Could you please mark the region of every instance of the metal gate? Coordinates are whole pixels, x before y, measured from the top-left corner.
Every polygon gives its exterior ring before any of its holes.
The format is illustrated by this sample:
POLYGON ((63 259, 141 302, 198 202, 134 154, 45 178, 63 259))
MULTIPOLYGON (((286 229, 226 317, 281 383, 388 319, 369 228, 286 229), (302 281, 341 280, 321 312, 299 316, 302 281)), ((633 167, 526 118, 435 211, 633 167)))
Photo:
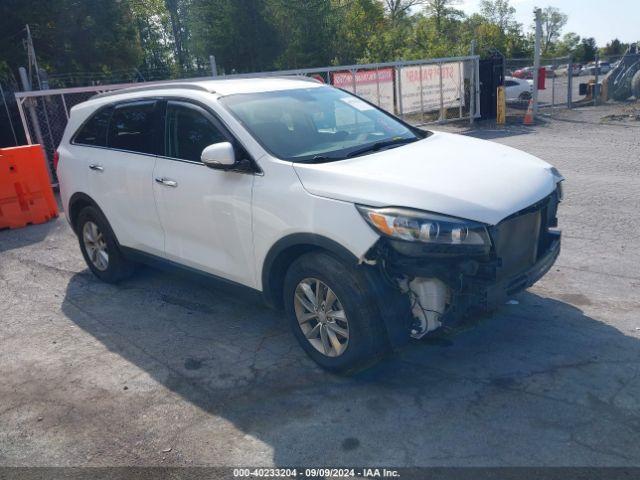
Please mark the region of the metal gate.
POLYGON ((495 119, 497 114, 497 87, 504 84, 505 60, 502 54, 495 52, 490 58, 486 59, 480 60, 479 64, 480 102, 481 119, 495 119))

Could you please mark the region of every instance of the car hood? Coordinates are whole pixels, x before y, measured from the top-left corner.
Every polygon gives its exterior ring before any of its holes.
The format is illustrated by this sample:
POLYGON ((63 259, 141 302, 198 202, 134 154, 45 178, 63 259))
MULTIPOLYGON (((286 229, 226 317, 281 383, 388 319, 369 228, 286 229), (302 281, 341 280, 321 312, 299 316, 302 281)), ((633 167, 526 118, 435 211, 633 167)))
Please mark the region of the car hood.
POLYGON ((542 199, 555 189, 555 179, 549 164, 524 152, 491 142, 460 135, 435 132, 426 139, 402 146, 350 159, 320 164, 308 164, 294 163, 294 168, 305 190, 314 195, 372 206, 394 206, 420 209, 495 225, 506 217, 542 199))

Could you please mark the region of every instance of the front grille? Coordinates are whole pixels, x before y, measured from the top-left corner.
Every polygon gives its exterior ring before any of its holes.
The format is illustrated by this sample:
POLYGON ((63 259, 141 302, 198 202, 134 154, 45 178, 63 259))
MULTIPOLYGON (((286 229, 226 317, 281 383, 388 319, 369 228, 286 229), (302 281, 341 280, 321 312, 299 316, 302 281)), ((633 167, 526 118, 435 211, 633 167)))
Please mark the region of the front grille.
POLYGON ((541 220, 541 212, 538 210, 510 218, 500 223, 493 229, 492 236, 497 257, 501 259, 501 264, 497 272, 498 278, 502 279, 526 270, 534 264, 537 258, 541 220))
POLYGON ((549 228, 556 226, 557 197, 555 192, 549 196, 533 205, 509 217, 489 230, 494 244, 496 258, 500 259, 500 265, 496 271, 498 279, 508 278, 524 271, 533 266, 539 257, 545 253, 550 244, 549 228))

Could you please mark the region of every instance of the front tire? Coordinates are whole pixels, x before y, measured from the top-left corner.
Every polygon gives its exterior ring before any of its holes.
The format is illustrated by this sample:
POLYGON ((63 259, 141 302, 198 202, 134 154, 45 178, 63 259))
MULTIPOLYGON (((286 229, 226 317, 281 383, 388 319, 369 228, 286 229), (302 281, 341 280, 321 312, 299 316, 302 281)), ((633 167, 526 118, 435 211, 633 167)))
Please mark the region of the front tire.
POLYGON ((329 371, 343 373, 352 372, 371 365, 381 358, 388 348, 387 335, 376 304, 376 299, 365 276, 354 266, 350 267, 328 253, 313 252, 300 257, 290 267, 284 279, 284 305, 293 333, 304 350, 318 365, 329 371))
POLYGON ((119 248, 114 234, 104 215, 96 207, 88 206, 80 212, 76 225, 76 229, 82 254, 89 268, 96 277, 108 283, 116 283, 131 276, 134 271, 134 264, 123 257, 119 248))

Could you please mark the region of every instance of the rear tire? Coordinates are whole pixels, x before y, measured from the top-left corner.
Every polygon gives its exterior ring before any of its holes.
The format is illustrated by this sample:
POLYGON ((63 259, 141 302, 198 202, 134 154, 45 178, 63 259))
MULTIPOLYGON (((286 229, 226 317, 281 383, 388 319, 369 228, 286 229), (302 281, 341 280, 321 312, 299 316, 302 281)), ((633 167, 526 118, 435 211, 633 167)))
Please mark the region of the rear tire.
POLYGON ((102 213, 96 208, 92 206, 87 206, 79 213, 76 225, 76 229, 82 254, 89 268, 95 276, 107 283, 116 283, 131 276, 135 269, 135 265, 124 257, 118 246, 115 236, 108 222, 102 213))
POLYGON ((283 290, 285 310, 294 334, 304 351, 321 367, 332 372, 351 373, 372 365, 381 358, 388 349, 388 338, 378 309, 373 291, 364 275, 354 266, 348 266, 330 254, 322 252, 312 252, 299 257, 290 267, 285 277, 283 290))

